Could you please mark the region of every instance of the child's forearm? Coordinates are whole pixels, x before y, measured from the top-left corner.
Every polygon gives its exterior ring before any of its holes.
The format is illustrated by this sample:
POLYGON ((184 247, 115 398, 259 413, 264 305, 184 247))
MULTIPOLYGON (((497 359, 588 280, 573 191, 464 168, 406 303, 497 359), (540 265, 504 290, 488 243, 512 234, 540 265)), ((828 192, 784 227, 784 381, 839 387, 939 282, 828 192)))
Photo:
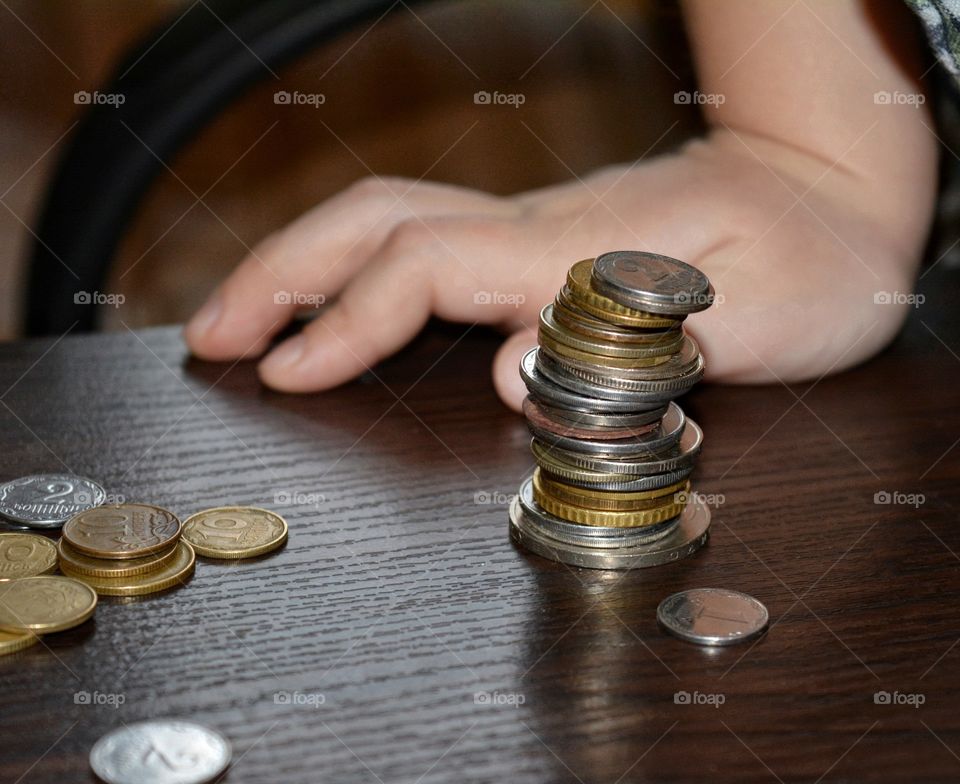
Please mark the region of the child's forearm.
POLYGON ((778 162, 778 170, 847 196, 891 233, 891 240, 913 264, 925 236, 934 205, 938 146, 928 106, 920 85, 922 41, 913 35, 915 28, 909 11, 900 0, 724 0, 685 0, 685 13, 703 92, 724 95, 723 103, 705 105, 705 115, 711 126, 736 134, 734 142, 778 162))

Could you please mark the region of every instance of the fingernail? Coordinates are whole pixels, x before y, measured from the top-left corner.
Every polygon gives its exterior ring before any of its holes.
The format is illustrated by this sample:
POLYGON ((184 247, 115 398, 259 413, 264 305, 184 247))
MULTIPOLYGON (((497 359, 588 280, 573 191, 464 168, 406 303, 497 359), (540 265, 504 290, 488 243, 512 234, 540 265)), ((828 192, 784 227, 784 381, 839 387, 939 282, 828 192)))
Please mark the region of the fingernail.
POLYGON ((294 366, 300 361, 306 350, 307 340, 305 335, 300 334, 284 342, 266 357, 261 364, 261 369, 270 372, 288 370, 294 366))
POLYGON ((223 309, 221 293, 218 291, 212 295, 200 309, 190 320, 187 325, 187 331, 195 335, 199 336, 211 331, 220 317, 223 309))

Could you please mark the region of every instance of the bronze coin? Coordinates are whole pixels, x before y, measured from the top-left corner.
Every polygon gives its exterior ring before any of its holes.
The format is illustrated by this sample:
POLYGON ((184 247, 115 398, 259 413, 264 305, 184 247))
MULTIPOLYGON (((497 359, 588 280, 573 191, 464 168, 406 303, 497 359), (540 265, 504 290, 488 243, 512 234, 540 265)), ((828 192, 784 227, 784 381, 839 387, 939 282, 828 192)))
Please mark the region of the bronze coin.
POLYGON ((168 549, 180 539, 182 525, 177 516, 168 510, 152 505, 133 503, 107 505, 84 511, 71 518, 63 527, 63 537, 66 543, 81 553, 100 559, 125 559, 138 558, 168 549))

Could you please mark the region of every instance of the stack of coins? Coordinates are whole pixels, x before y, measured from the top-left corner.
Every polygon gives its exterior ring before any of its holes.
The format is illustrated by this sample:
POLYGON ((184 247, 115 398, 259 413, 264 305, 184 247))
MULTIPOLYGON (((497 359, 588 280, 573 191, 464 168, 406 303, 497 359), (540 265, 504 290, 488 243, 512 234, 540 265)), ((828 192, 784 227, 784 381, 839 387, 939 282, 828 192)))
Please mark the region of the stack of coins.
POLYGON ((70 518, 63 527, 62 536, 58 544, 59 564, 63 573, 88 585, 101 595, 136 596, 161 591, 181 583, 194 571, 195 553, 190 544, 181 539, 182 524, 175 514, 158 506, 134 503, 102 506, 82 512, 70 518))
POLYGON ((538 468, 524 482, 510 509, 512 539, 542 556, 573 565, 598 568, 633 568, 657 565, 688 556, 706 542, 710 511, 691 494, 689 479, 702 443, 702 430, 672 400, 688 391, 703 375, 705 365, 696 341, 682 330, 686 315, 707 309, 713 300, 713 289, 705 275, 689 265, 666 256, 621 250, 573 264, 555 301, 540 312, 538 347, 525 354, 519 369, 530 394, 524 402, 524 413, 533 436, 531 449, 538 468))

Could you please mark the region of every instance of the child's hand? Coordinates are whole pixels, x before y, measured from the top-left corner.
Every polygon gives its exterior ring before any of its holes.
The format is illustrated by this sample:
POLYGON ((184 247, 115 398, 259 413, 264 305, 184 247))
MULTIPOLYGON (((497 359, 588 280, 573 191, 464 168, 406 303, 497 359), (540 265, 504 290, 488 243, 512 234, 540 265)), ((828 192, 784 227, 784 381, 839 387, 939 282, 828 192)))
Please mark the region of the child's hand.
MULTIPOLYGON (((261 244, 189 323, 186 335, 191 349, 202 358, 226 359, 261 353, 298 308, 295 295, 278 305, 277 292, 339 298, 324 314, 265 356, 259 369, 265 384, 280 390, 301 392, 330 388, 353 377, 410 341, 432 313, 449 320, 500 325, 511 334, 494 362, 494 381, 505 402, 517 409, 525 392, 516 369, 523 351, 536 343, 537 313, 553 297, 572 262, 614 249, 650 250, 685 260, 706 272, 721 299, 713 308, 686 320, 707 358, 707 378, 733 381, 798 380, 846 367, 873 354, 894 335, 904 315, 903 306, 874 304, 875 292, 909 291, 932 207, 935 159, 926 112, 909 106, 878 106, 872 99, 877 89, 904 89, 909 83, 883 52, 865 46, 860 56, 876 75, 841 72, 831 58, 850 58, 820 27, 820 40, 802 28, 767 34, 755 48, 771 57, 788 57, 791 34, 807 52, 821 48, 807 75, 821 93, 813 99, 803 93, 805 81, 786 68, 793 95, 771 97, 768 67, 756 110, 747 113, 745 94, 758 91, 753 79, 728 75, 725 103, 710 114, 716 130, 677 154, 597 172, 586 179, 508 198, 497 198, 457 187, 372 178, 325 202, 261 244), (798 108, 809 122, 792 135, 789 115, 798 108), (827 83, 838 93, 836 107, 824 106, 827 83), (821 81, 818 67, 826 69, 832 81, 821 81)), ((703 81, 729 67, 708 18, 716 4, 688 2, 693 38, 705 39, 700 53, 703 81)), ((724 25, 743 34, 777 16, 780 0, 757 4, 733 0, 723 5, 724 25)), ((852 41, 867 34, 854 2, 838 1, 817 10, 852 41)))

